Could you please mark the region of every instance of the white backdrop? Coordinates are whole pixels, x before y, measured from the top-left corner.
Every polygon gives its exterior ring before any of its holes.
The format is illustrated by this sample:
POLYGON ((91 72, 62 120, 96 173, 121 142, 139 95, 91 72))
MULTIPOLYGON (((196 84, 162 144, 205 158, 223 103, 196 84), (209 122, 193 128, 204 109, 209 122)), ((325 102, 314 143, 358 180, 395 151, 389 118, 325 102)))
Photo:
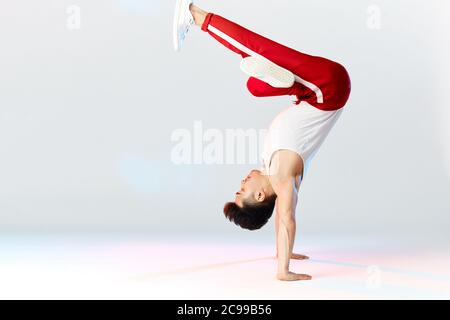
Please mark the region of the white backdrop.
MULTIPOLYGON (((17 0, 0 3, 0 232, 41 231, 47 232, 104 231, 166 233, 183 231, 189 233, 243 232, 223 219, 222 204, 231 199, 240 179, 253 165, 245 164, 175 165, 171 160, 171 153, 176 143, 170 139, 176 130, 185 129, 193 133, 196 120, 207 130, 246 129, 258 130, 266 128, 273 117, 290 103, 290 98, 255 99, 246 91, 244 75, 239 70, 240 57, 227 50, 198 29, 191 31, 181 54, 173 53, 171 34, 173 1, 115 0, 90 1, 84 0, 17 0)), ((301 189, 297 216, 301 233, 371 234, 389 236, 415 235, 425 238, 440 237, 450 241, 450 123, 449 74, 450 8, 448 0, 388 0, 304 1, 211 0, 197 2, 200 6, 303 52, 337 60, 346 66, 352 78, 352 95, 345 111, 314 160, 301 189)), ((258 234, 271 236, 272 228, 266 228, 258 234)))

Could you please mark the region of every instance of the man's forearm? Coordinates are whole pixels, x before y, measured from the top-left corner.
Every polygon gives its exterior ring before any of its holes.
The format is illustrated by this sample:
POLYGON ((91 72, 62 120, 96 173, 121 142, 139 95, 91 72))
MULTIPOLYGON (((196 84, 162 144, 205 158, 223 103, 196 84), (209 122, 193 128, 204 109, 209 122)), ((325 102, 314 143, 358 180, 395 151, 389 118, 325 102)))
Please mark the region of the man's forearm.
POLYGON ((289 266, 290 258, 292 254, 294 244, 296 229, 296 223, 294 218, 280 218, 279 220, 277 245, 278 251, 278 273, 287 273, 289 270, 289 266))
POLYGON ((275 222, 275 234, 276 252, 276 257, 278 257, 279 249, 278 251, 279 244, 278 246, 279 240, 278 241, 279 231, 279 216, 278 211, 276 211, 275 222))

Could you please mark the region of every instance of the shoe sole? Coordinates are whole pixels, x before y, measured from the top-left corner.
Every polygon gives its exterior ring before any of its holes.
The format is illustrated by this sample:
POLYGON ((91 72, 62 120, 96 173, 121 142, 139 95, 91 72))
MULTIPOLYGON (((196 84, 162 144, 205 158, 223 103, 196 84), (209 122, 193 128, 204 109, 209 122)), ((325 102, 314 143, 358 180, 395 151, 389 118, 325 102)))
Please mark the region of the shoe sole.
POLYGON ((273 87, 280 88, 287 88, 291 87, 295 82, 295 77, 293 73, 288 70, 268 61, 264 60, 260 58, 252 57, 247 57, 242 60, 240 66, 242 71, 248 75, 256 78, 267 83, 273 87))

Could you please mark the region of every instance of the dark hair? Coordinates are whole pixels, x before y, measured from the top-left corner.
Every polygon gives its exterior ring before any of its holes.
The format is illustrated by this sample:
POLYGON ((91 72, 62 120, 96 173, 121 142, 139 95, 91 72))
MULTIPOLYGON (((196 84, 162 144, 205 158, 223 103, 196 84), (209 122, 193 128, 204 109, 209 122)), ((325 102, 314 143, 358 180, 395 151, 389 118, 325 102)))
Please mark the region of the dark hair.
POLYGON ((244 202, 243 207, 239 207, 236 203, 232 202, 226 203, 224 207, 224 214, 229 220, 242 228, 250 230, 255 230, 259 229, 267 223, 273 213, 277 196, 273 195, 264 200, 263 202, 252 203, 244 202))

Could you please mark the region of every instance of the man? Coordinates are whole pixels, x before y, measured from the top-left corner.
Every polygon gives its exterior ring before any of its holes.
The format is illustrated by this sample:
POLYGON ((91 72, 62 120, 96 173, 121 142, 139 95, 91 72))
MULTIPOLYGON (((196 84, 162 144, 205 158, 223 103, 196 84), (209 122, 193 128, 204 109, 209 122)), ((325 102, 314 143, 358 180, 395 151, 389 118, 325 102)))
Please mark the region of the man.
POLYGON ((324 58, 307 55, 272 41, 218 15, 206 12, 193 4, 192 0, 177 0, 174 21, 174 50, 179 51, 191 26, 196 24, 226 47, 242 56, 241 69, 250 76, 247 85, 249 91, 255 96, 259 97, 288 95, 297 97, 295 104, 279 114, 271 124, 264 146, 262 170, 253 170, 241 181, 240 190, 236 193, 234 202, 225 203, 224 214, 228 219, 243 228, 251 230, 257 230, 267 223, 276 208, 276 232, 278 267, 277 278, 284 281, 309 280, 311 276, 303 274, 297 274, 289 270, 290 259, 307 259, 307 256, 292 254, 296 230, 295 212, 300 185, 312 159, 341 114, 350 94, 350 80, 347 72, 342 65, 324 58))

